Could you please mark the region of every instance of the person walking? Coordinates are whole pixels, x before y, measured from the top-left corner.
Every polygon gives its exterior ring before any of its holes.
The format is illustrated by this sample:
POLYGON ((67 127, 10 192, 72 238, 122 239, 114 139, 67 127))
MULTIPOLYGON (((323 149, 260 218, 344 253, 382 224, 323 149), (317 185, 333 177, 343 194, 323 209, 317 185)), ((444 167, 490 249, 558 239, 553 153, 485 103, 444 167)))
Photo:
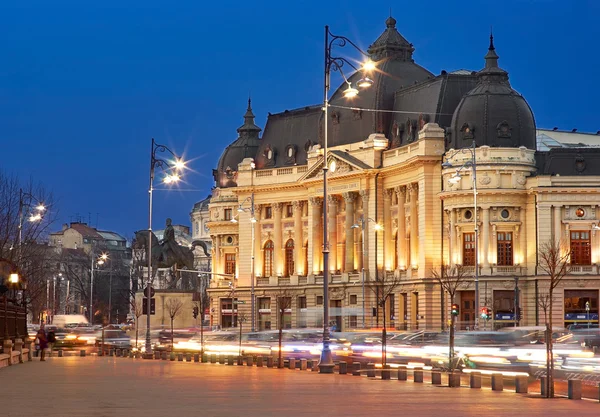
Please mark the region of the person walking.
POLYGON ((48 349, 49 351, 49 357, 52 357, 53 353, 53 348, 56 342, 56 338, 54 330, 50 329, 47 334, 48 349))
POLYGON ((41 357, 40 361, 45 361, 45 350, 48 346, 48 340, 45 331, 43 327, 41 327, 37 333, 36 337, 39 341, 39 346, 41 357))

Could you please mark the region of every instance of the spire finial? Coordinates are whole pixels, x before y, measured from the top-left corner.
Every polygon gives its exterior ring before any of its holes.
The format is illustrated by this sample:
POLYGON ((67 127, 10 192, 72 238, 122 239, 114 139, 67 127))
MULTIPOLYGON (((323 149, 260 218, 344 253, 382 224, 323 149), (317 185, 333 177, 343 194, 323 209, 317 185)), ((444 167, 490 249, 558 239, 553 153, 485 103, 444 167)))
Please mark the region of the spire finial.
POLYGON ((485 68, 497 68, 498 66, 498 58, 499 58, 496 52, 495 53, 495 48, 493 42, 493 34, 494 33, 490 32, 490 43, 487 54, 485 56, 485 68))
POLYGON ((493 26, 490 26, 490 43, 489 50, 495 50, 495 48, 493 42, 493 26))

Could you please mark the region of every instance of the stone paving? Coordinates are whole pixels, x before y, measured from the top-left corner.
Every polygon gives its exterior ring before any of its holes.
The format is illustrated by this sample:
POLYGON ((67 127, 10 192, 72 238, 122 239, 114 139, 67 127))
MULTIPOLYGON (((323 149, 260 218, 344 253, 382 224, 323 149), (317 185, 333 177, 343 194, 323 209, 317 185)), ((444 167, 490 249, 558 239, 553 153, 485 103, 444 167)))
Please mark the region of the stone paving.
POLYGON ((512 417, 519 416, 563 416, 567 413, 579 416, 596 416, 600 414, 600 405, 597 401, 557 399, 547 400, 538 396, 464 388, 450 388, 407 382, 374 380, 346 375, 323 375, 308 371, 176 362, 109 357, 54 357, 44 363, 32 362, 0 370, 0 403, 5 417, 59 416, 82 417, 125 416, 129 417, 188 416, 219 417, 258 417, 275 416, 288 417, 321 415, 350 417, 375 415, 381 417, 404 415, 449 417, 460 416, 512 417))

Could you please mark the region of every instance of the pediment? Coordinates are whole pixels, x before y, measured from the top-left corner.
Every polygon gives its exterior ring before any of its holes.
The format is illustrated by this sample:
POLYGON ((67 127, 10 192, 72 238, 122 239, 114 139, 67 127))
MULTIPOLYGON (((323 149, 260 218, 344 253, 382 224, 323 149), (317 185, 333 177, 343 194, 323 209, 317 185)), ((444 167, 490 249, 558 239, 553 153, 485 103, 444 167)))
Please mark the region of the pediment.
MULTIPOLYGON (((344 152, 338 151, 331 151, 327 157, 327 165, 331 168, 328 172, 328 178, 345 175, 351 172, 360 171, 371 168, 368 165, 361 161, 344 152), (334 169, 332 169, 332 165, 334 165, 334 169)), ((304 176, 299 179, 300 181, 321 178, 323 177, 323 158, 321 157, 319 161, 312 166, 305 174, 304 176)))

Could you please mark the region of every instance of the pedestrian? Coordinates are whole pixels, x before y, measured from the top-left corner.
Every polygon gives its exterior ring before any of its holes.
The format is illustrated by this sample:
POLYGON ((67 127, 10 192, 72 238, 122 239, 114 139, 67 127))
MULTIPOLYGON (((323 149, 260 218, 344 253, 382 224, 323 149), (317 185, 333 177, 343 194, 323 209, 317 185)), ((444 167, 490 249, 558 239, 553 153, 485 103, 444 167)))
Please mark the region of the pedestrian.
POLYGON ((47 338, 49 354, 49 357, 52 357, 53 353, 53 348, 56 342, 56 338, 55 333, 53 329, 50 329, 47 334, 47 338))
POLYGON ((45 361, 45 350, 48 346, 48 340, 45 331, 43 327, 41 327, 37 333, 36 337, 39 341, 39 347, 41 355, 41 357, 40 361, 45 361))

